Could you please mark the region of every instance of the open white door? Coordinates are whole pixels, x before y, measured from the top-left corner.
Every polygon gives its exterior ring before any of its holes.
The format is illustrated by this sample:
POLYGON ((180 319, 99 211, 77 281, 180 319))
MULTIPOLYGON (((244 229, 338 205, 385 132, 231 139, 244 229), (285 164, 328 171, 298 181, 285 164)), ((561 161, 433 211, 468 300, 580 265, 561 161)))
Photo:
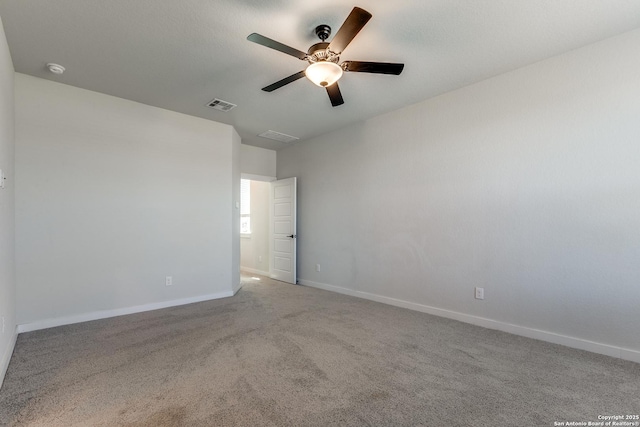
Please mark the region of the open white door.
POLYGON ((271 182, 270 201, 270 277, 285 282, 296 284, 296 177, 271 182))

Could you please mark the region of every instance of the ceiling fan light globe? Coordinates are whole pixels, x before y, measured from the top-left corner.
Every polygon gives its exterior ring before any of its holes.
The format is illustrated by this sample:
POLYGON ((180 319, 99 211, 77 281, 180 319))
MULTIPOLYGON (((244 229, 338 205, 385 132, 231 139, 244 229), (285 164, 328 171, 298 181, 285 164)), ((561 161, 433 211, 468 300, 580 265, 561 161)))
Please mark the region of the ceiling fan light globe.
POLYGON ((330 86, 339 80, 344 72, 338 64, 332 62, 322 61, 309 65, 305 71, 305 74, 308 79, 318 86, 322 87, 326 87, 330 86))

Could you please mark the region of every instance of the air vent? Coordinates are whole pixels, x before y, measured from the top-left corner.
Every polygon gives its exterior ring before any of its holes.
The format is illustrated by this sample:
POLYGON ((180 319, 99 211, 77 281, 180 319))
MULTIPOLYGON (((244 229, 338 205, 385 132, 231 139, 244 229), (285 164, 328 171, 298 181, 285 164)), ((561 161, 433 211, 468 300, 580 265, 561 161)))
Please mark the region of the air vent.
POLYGON ((207 104, 208 107, 221 111, 227 112, 236 107, 237 105, 217 98, 207 104))
POLYGON ((267 131, 262 133, 258 135, 258 136, 274 140, 285 143, 289 143, 298 140, 300 138, 289 135, 277 132, 270 130, 267 131))

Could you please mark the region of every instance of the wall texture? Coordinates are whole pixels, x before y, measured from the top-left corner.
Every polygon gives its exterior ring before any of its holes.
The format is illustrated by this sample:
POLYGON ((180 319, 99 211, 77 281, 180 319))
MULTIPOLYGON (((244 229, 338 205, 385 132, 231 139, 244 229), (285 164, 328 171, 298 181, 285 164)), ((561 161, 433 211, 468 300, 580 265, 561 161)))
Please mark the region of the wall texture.
POLYGON ((241 160, 241 139, 236 130, 232 128, 231 133, 232 154, 231 163, 231 176, 232 198, 233 202, 231 208, 231 212, 232 216, 231 221, 231 262, 232 285, 234 294, 241 288, 240 277, 240 259, 241 255, 240 238, 240 210, 239 206, 240 200, 241 160))
POLYGON ((259 274, 269 275, 269 203, 270 182, 251 181, 251 189, 250 193, 251 203, 251 224, 252 232, 250 236, 241 237, 241 267, 247 271, 259 274))
POLYGON ((298 176, 298 269, 301 283, 328 288, 639 361, 640 290, 640 89, 640 29, 535 64, 278 151, 278 179, 298 176), (474 300, 475 286, 485 288, 486 300, 474 300), (322 265, 321 273, 313 270, 317 262, 322 265))
POLYGON ((268 180, 267 178, 276 176, 276 153, 275 151, 247 145, 241 145, 241 170, 242 174, 247 175, 247 179, 253 179, 268 180))
POLYGON ((31 324, 27 329, 85 320, 88 313, 122 314, 132 307, 155 308, 163 305, 231 295, 239 275, 239 243, 234 243, 236 175, 239 181, 239 139, 231 126, 180 114, 16 73, 16 259, 18 324, 31 324), (165 286, 165 276, 173 276, 173 286, 165 286))
POLYGON ((6 177, 4 189, 0 189, 0 328, 4 326, 4 330, 0 329, 0 386, 1 385, 11 356, 16 336, 15 298, 14 239, 14 70, 2 24, 0 19, 0 168, 6 177))

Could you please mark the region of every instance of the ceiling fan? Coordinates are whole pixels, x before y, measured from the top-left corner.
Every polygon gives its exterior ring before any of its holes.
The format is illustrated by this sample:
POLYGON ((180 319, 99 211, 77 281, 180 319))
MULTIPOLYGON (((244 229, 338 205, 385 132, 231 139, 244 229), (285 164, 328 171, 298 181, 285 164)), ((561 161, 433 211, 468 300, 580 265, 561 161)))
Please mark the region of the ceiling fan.
POLYGON ((333 107, 342 105, 344 101, 337 82, 344 72, 359 72, 398 75, 402 72, 405 64, 399 63, 367 62, 359 61, 345 61, 339 64, 340 56, 343 51, 372 17, 370 13, 355 6, 330 43, 326 42, 331 33, 331 28, 327 25, 320 25, 315 28, 315 33, 322 41, 311 46, 306 53, 256 33, 250 34, 247 39, 253 42, 279 51, 310 63, 305 69, 263 88, 262 91, 271 92, 305 76, 318 86, 325 87, 333 107))

